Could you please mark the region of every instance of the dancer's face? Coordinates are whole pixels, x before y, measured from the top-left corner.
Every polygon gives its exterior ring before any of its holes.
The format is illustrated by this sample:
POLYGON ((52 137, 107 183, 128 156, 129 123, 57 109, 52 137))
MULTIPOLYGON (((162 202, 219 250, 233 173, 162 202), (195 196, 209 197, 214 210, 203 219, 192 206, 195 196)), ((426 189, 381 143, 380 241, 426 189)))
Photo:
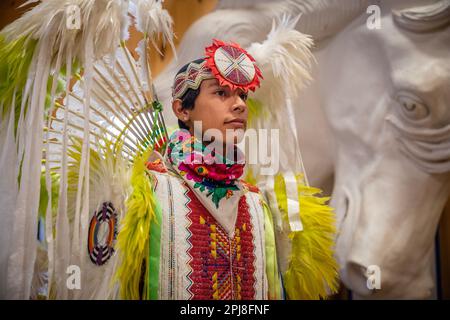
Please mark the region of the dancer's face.
POLYGON ((234 144, 239 142, 242 137, 247 125, 248 109, 246 104, 247 94, 240 88, 232 90, 227 86, 220 86, 218 80, 213 79, 204 80, 200 86, 200 92, 195 101, 194 109, 189 110, 185 110, 184 119, 180 119, 189 126, 192 135, 194 132, 194 121, 201 121, 202 125, 202 134, 209 129, 216 129, 220 131, 222 135, 222 142, 228 144, 234 144), (227 137, 227 128, 231 132, 236 134, 238 137, 227 137), (185 121, 187 116, 188 121, 185 121))

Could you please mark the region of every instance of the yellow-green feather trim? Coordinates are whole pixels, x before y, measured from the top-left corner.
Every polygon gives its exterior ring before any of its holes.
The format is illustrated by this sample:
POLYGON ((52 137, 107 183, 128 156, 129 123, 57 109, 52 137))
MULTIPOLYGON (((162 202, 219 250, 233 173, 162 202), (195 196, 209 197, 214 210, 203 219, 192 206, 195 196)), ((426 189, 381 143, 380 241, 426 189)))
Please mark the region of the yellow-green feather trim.
POLYGON ((13 100, 14 92, 16 95, 15 104, 16 120, 16 124, 19 117, 22 96, 22 91, 27 81, 28 73, 37 43, 37 40, 32 39, 29 37, 20 37, 11 41, 7 41, 2 33, 0 33, 0 112, 2 116, 8 113, 13 100))
POLYGON ((264 223, 265 245, 266 267, 266 273, 268 281, 268 300, 277 300, 281 299, 281 291, 277 258, 276 251, 275 237, 274 232, 273 219, 272 215, 267 203, 262 199, 264 215, 264 223))
MULTIPOLYGON (((303 226, 303 231, 292 232, 288 235, 291 240, 291 253, 288 262, 288 267, 284 275, 284 282, 287 299, 325 299, 331 294, 336 292, 338 288, 338 265, 334 257, 334 241, 336 232, 335 223, 335 217, 332 208, 326 204, 330 197, 319 197, 321 190, 317 188, 306 186, 303 182, 302 175, 296 175, 297 185, 299 198, 300 216, 303 226)), ((284 211, 282 219, 287 219, 287 215, 284 211)), ((287 200, 282 195, 281 203, 287 200)))
MULTIPOLYGON (((46 186, 46 174, 45 169, 41 171, 40 190, 39 211, 39 217, 45 218, 48 204, 48 194, 46 186)), ((53 172, 53 170, 50 174, 52 186, 51 191, 51 203, 52 209, 51 211, 54 218, 56 215, 58 203, 60 177, 59 173, 53 172)))
POLYGON ((259 119, 266 119, 270 115, 269 114, 266 108, 264 108, 263 104, 259 101, 255 99, 250 98, 247 100, 248 116, 248 127, 252 128, 256 128, 256 121, 259 119))
POLYGON ((149 274, 149 244, 151 224, 157 221, 156 216, 162 212, 152 189, 151 181, 147 173, 146 162, 152 150, 149 150, 136 158, 133 165, 131 180, 132 192, 126 202, 126 213, 121 225, 121 228, 118 235, 117 246, 120 257, 120 266, 117 271, 116 278, 120 284, 120 297, 123 299, 148 299, 151 295, 148 291, 148 276, 141 277, 149 274), (145 283, 140 283, 142 278, 145 283))

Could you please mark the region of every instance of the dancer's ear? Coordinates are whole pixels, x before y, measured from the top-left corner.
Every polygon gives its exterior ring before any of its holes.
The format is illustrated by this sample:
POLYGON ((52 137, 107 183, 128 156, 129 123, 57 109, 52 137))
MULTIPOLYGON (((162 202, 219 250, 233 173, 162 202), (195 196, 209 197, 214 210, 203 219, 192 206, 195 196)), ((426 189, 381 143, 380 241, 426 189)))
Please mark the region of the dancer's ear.
POLYGON ((179 99, 175 99, 172 103, 172 108, 175 115, 179 120, 188 126, 189 126, 190 120, 190 110, 186 108, 183 108, 182 103, 183 102, 179 99))

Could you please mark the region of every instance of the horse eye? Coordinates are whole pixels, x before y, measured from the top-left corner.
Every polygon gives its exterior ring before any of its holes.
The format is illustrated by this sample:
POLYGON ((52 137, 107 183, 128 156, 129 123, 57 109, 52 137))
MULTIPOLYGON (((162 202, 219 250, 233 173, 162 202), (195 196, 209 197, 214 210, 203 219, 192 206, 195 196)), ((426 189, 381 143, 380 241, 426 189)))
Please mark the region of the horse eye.
POLYGON ((407 119, 415 121, 421 120, 425 118, 430 114, 429 109, 427 105, 419 98, 413 94, 409 92, 401 92, 396 95, 396 100, 401 107, 401 112, 407 119))

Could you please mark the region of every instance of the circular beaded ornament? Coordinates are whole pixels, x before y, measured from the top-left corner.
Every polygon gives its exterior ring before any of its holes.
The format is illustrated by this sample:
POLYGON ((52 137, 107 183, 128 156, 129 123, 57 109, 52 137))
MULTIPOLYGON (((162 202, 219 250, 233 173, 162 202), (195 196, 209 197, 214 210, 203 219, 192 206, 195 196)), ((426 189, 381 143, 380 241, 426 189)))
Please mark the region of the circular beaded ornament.
POLYGON ((91 261, 98 266, 104 265, 113 255, 115 251, 114 246, 117 236, 117 213, 111 202, 104 202, 101 207, 93 216, 90 222, 88 238, 88 251, 91 261))
POLYGON ((237 44, 233 43, 225 43, 214 38, 212 45, 205 48, 206 60, 206 64, 214 75, 218 80, 221 86, 229 86, 232 90, 239 88, 246 92, 249 90, 254 91, 260 84, 259 78, 263 78, 260 70, 257 66, 253 57, 237 44))

